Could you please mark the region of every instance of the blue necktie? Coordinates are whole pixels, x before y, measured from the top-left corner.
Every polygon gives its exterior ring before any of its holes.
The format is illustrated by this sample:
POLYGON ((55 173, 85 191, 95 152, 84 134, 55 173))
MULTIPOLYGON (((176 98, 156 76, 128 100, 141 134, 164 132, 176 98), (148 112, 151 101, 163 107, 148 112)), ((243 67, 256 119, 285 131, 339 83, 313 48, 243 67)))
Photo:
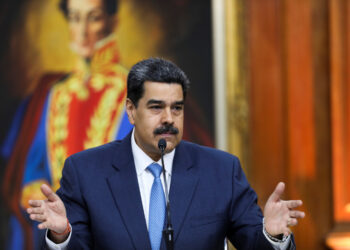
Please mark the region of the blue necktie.
POLYGON ((154 181, 152 186, 150 199, 149 212, 149 236, 151 244, 152 250, 159 250, 161 242, 162 236, 162 231, 164 226, 165 212, 165 206, 166 206, 164 193, 160 177, 162 171, 162 167, 157 163, 153 163, 146 168, 152 173, 154 177, 154 181))

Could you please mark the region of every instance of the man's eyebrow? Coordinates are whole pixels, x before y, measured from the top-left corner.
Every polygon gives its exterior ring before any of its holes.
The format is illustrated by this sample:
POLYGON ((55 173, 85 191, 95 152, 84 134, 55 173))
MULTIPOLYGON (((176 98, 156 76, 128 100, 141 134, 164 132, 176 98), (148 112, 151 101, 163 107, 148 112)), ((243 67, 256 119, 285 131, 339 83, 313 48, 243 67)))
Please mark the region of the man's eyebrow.
POLYGON ((164 101, 152 99, 150 99, 149 101, 148 99, 147 105, 158 104, 164 104, 164 101))
POLYGON ((102 12, 104 12, 104 9, 100 7, 95 7, 97 8, 94 8, 90 10, 89 10, 88 14, 93 14, 97 12, 97 13, 102 12))
MULTIPOLYGON (((147 105, 151 105, 155 104, 162 105, 164 104, 164 101, 160 100, 150 99, 149 101, 148 99, 147 105)), ((184 100, 180 100, 182 101, 177 101, 171 104, 172 105, 184 105, 184 100)))
POLYGON ((177 101, 172 104, 174 105, 184 105, 184 101, 183 100, 181 101, 177 101))

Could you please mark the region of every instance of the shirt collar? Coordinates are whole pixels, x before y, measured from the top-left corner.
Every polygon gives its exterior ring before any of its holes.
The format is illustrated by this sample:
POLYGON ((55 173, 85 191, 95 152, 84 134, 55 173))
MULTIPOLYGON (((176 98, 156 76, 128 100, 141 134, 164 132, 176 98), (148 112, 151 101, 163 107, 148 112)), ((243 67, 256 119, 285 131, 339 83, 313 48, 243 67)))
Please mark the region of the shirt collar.
MULTIPOLYGON (((143 171, 145 171, 148 166, 152 163, 154 162, 136 143, 134 135, 135 129, 133 129, 131 139, 131 144, 134 161, 137 174, 137 175, 141 175, 143 171)), ((164 158, 165 170, 167 174, 171 175, 174 156, 175 154, 175 149, 170 152, 165 154, 164 153, 164 158)), ((161 159, 159 159, 158 164, 162 166, 161 159)))

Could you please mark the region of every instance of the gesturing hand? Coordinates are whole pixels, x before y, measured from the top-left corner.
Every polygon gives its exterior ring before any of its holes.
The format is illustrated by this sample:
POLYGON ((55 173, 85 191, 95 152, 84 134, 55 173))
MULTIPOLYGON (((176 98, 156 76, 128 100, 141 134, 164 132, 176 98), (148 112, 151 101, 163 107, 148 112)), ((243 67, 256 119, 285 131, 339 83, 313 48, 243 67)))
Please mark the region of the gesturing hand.
POLYGON ((287 237, 291 233, 290 226, 294 226, 298 224, 298 218, 304 218, 305 213, 294 209, 302 205, 302 200, 291 200, 285 201, 280 199, 283 193, 285 188, 285 184, 283 182, 279 182, 274 191, 270 196, 266 204, 264 209, 264 213, 265 229, 270 235, 275 236, 282 234, 287 237))
POLYGON ((28 205, 32 206, 26 210, 30 215, 30 219, 40 222, 38 226, 39 229, 49 229, 59 234, 64 232, 67 227, 67 219, 65 207, 62 201, 57 194, 54 193, 48 185, 44 184, 41 187, 41 192, 48 198, 45 200, 30 200, 28 205))

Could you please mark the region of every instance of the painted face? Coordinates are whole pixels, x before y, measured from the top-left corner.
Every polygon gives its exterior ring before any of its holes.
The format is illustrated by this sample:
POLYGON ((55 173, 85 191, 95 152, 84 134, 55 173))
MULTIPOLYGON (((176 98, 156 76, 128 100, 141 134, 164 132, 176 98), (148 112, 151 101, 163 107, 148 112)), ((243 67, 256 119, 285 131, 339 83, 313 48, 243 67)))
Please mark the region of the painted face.
POLYGON ((77 52, 77 54, 85 58, 90 58, 93 56, 95 44, 97 42, 111 33, 113 29, 113 17, 107 14, 105 10, 103 0, 68 0, 68 17, 69 29, 72 42, 73 49, 77 52))
POLYGON ((157 161, 160 157, 160 152, 158 148, 158 143, 159 139, 164 138, 167 142, 166 152, 170 152, 178 145, 182 138, 183 132, 184 106, 184 100, 182 88, 180 84, 173 83, 173 84, 146 81, 144 84, 144 96, 139 100, 137 108, 131 100, 127 99, 126 106, 130 122, 135 126, 135 138, 136 142, 141 149, 154 160, 157 161))

